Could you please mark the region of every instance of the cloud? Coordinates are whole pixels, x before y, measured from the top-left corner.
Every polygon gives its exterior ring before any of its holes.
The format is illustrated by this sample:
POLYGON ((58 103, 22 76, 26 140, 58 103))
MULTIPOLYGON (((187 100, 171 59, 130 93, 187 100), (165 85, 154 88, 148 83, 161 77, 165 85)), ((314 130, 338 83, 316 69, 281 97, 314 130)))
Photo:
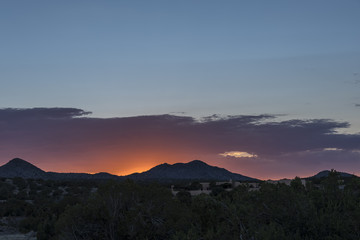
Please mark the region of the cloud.
POLYGON ((90 114, 92 112, 87 112, 83 110, 74 108, 31 108, 27 109, 21 108, 4 108, 0 110, 0 121, 17 120, 41 119, 50 119, 69 118, 78 117, 90 114))
MULTIPOLYGON (((275 115, 239 115, 222 117, 217 115, 206 117, 199 120, 189 116, 161 115, 139 116, 119 118, 96 118, 89 116, 89 112, 74 108, 46 108, 14 109, 0 109, 0 157, 4 161, 16 156, 31 159, 44 164, 48 163, 52 171, 55 163, 61 169, 79 170, 91 172, 98 171, 107 171, 114 172, 114 164, 120 173, 131 166, 140 165, 150 167, 162 162, 182 162, 197 159, 213 161, 218 161, 218 166, 229 161, 218 153, 232 156, 231 167, 234 171, 238 168, 246 166, 246 153, 257 158, 249 165, 259 169, 260 165, 251 165, 266 162, 280 163, 285 159, 290 163, 292 158, 301 161, 298 153, 310 151, 326 152, 327 154, 317 154, 319 161, 327 163, 329 154, 340 154, 360 150, 360 134, 338 134, 336 129, 350 127, 348 122, 339 122, 328 119, 293 120, 278 122, 275 115), (342 149, 342 151, 326 151, 326 149, 342 149), (241 151, 228 151, 232 150, 241 149, 241 151)), ((350 160, 359 155, 349 154, 345 161, 352 164, 350 160)), ((347 165, 343 160, 342 164, 347 165)))
POLYGON ((226 152, 219 154, 220 156, 227 157, 244 158, 255 158, 258 156, 255 154, 251 154, 246 152, 236 151, 228 151, 230 152, 226 152))
POLYGON ((360 107, 360 104, 355 104, 355 107, 360 107))
POLYGON ((322 150, 327 151, 340 151, 344 149, 334 148, 325 148, 322 150))
POLYGON ((6 138, 1 134, 0 142, 5 142, 13 140, 21 142, 27 140, 27 144, 33 145, 45 138, 49 147, 56 145, 82 146, 90 146, 97 144, 102 147, 119 146, 128 146, 136 143, 138 146, 145 145, 169 146, 174 147, 178 145, 180 151, 185 148, 204 150, 217 154, 232 149, 240 149, 244 152, 253 153, 257 155, 276 155, 281 153, 302 151, 314 149, 334 148, 345 149, 360 149, 360 135, 353 135, 337 134, 336 129, 349 127, 348 123, 323 119, 303 120, 292 120, 280 122, 274 122, 268 121, 276 117, 269 115, 245 116, 229 116, 225 117, 213 116, 204 118, 199 121, 191 117, 185 116, 164 115, 140 116, 121 118, 105 118, 105 119, 85 117, 89 113, 81 109, 69 108, 35 108, 31 109, 0 109, 0 131, 7 134, 6 138))

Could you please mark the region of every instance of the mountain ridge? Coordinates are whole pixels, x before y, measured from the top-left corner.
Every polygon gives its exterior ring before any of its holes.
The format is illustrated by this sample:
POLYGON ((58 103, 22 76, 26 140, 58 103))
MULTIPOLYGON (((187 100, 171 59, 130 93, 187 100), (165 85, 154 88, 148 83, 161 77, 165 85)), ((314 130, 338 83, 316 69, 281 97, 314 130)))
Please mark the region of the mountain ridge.
POLYGON ((239 181, 259 181, 257 179, 231 172, 225 169, 214 166, 211 166, 204 162, 199 160, 194 160, 187 163, 180 163, 170 164, 166 163, 160 164, 148 170, 141 173, 135 173, 124 176, 118 176, 103 172, 93 174, 83 173, 69 173, 47 172, 24 160, 16 157, 0 167, 0 177, 11 178, 15 177, 30 178, 36 178, 56 180, 73 179, 115 179, 119 180, 126 179, 130 179, 143 181, 150 180, 156 180, 160 181, 167 180, 229 180, 231 179, 239 181))
MULTIPOLYGON (((19 158, 15 158, 0 167, 0 177, 7 178, 21 177, 25 178, 57 180, 85 180, 90 179, 103 180, 110 179, 119 180, 128 179, 144 181, 149 180, 165 181, 168 180, 225 180, 227 181, 231 179, 237 181, 259 181, 258 179, 231 172, 224 168, 209 165, 201 160, 194 160, 187 163, 176 163, 172 164, 164 163, 158 165, 146 171, 139 173, 134 173, 129 175, 121 176, 114 175, 106 172, 101 172, 93 174, 85 173, 69 173, 47 172, 24 160, 19 158)), ((313 176, 301 178, 304 179, 308 179, 326 177, 330 172, 330 170, 323 170, 313 176)), ((342 172, 338 172, 341 177, 358 177, 352 174, 342 172)))
POLYGON ((211 166, 206 163, 199 160, 194 160, 187 163, 182 163, 168 164, 166 163, 158 165, 144 172, 131 174, 126 177, 142 180, 151 179, 157 180, 156 179, 187 179, 210 180, 231 180, 229 179, 240 181, 258 181, 258 179, 253 178, 242 175, 241 174, 233 173, 223 168, 220 168, 215 166, 211 166))
MULTIPOLYGON (((321 171, 313 176, 311 176, 303 179, 310 179, 314 178, 316 179, 324 177, 326 177, 330 174, 331 170, 325 170, 321 171)), ((337 172, 340 176, 341 177, 345 178, 350 177, 355 177, 353 176, 357 177, 356 175, 347 173, 345 172, 338 172, 337 170, 337 172)))
POLYGON ((50 172, 52 171, 47 172, 24 160, 19 158, 14 158, 4 165, 0 166, 0 177, 7 178, 22 177, 20 178, 45 179, 57 180, 72 179, 115 179, 119 178, 119 176, 108 174, 110 173, 98 173, 94 174, 82 173, 66 173, 50 172))

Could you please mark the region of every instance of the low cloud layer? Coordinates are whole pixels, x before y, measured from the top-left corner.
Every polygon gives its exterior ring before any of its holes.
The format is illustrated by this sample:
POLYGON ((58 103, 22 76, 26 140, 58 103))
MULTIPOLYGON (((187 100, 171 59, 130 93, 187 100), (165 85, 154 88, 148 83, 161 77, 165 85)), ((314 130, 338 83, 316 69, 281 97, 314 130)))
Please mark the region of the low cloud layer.
POLYGON ((306 163, 309 169, 318 167, 329 168, 333 166, 343 166, 345 170, 359 168, 360 134, 336 134, 337 129, 350 127, 347 122, 338 122, 328 119, 295 120, 277 122, 275 116, 268 115, 246 116, 229 116, 225 117, 213 116, 198 120, 192 117, 168 115, 142 116, 119 118, 93 118, 88 116, 89 112, 80 109, 70 108, 49 108, 15 109, 0 109, 0 160, 4 163, 13 157, 20 157, 31 160, 50 170, 65 171, 85 171, 89 172, 108 171, 113 173, 122 174, 134 171, 141 171, 163 162, 186 162, 197 158, 244 174, 251 173, 255 178, 266 174, 264 166, 272 165, 274 169, 265 176, 275 176, 291 172, 298 175, 307 174, 302 172, 296 173, 297 166, 306 163), (227 152, 237 152, 250 153, 257 158, 240 159, 230 154, 219 156, 227 152), (339 149, 339 151, 329 151, 329 149, 339 149))
POLYGON ((27 120, 32 119, 36 120, 43 119, 56 119, 71 118, 83 116, 91 113, 92 112, 87 112, 80 109, 72 108, 34 108, 28 109, 8 108, 0 109, 0 121, 19 120, 27 120))

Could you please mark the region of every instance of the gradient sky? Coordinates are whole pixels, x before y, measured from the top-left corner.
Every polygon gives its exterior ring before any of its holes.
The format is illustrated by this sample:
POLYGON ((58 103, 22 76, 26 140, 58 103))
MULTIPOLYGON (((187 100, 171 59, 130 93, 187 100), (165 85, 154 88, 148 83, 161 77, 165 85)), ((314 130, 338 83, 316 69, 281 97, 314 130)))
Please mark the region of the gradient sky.
POLYGON ((218 1, 207 0, 191 1, 45 1, 36 0, 30 1, 0 0, 0 109, 0 164, 14 157, 21 157, 47 170, 92 172, 105 171, 121 174, 145 170, 159 163, 187 162, 196 158, 253 177, 266 178, 304 176, 319 170, 332 168, 360 174, 359 136, 360 128, 360 2, 356 0, 334 1, 330 0, 218 1), (307 135, 298 129, 313 129, 307 135), (82 111, 93 113, 84 116, 82 111), (206 118, 214 114, 218 117, 206 118))

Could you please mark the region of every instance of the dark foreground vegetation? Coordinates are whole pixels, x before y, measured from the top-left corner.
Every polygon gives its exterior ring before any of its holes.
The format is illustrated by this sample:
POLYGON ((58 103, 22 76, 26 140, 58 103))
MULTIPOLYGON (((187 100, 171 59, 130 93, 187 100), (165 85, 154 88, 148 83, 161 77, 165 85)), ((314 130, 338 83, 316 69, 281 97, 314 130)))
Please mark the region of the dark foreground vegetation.
POLYGON ((329 177, 314 180, 303 186, 298 178, 292 181, 291 186, 262 183, 260 191, 251 191, 242 185, 230 192, 218 189, 210 195, 203 194, 192 198, 187 191, 180 192, 174 197, 168 187, 157 184, 139 184, 132 181, 117 182, 113 181, 99 183, 90 181, 76 182, 62 182, 38 180, 26 180, 19 178, 0 180, 0 218, 10 220, 22 232, 35 231, 39 240, 52 239, 61 240, 82 239, 86 240, 115 239, 191 239, 197 240, 204 239, 240 239, 311 240, 360 239, 360 182, 358 178, 347 178, 343 181, 336 172, 331 172, 329 177))

